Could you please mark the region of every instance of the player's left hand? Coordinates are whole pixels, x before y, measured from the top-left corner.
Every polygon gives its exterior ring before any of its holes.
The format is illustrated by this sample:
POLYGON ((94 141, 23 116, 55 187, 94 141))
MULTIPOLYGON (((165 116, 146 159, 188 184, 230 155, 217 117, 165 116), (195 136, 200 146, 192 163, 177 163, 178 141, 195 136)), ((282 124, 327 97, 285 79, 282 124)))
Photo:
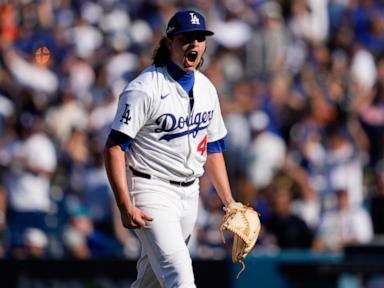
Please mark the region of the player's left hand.
POLYGON ((239 202, 231 202, 225 209, 225 215, 220 229, 224 243, 225 243, 224 234, 223 236, 224 231, 229 231, 234 235, 234 239, 232 249, 232 259, 234 263, 241 263, 243 266, 237 276, 237 279, 243 270, 244 270, 245 266, 243 261, 254 246, 258 238, 261 226, 259 215, 252 207, 244 205, 239 202))

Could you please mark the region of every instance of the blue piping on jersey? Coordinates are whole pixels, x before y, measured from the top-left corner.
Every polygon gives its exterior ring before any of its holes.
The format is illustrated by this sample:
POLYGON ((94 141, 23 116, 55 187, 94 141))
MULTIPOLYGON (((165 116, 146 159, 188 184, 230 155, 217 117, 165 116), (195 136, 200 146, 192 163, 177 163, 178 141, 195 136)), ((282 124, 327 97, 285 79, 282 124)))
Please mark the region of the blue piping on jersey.
POLYGON ((210 153, 215 153, 224 152, 225 150, 225 143, 224 138, 223 138, 213 142, 211 142, 207 143, 207 152, 210 153))
POLYGON ((194 73, 193 71, 189 71, 187 72, 183 70, 177 65, 172 61, 167 62, 167 68, 169 73, 175 81, 177 81, 188 94, 190 93, 193 87, 194 83, 194 73))

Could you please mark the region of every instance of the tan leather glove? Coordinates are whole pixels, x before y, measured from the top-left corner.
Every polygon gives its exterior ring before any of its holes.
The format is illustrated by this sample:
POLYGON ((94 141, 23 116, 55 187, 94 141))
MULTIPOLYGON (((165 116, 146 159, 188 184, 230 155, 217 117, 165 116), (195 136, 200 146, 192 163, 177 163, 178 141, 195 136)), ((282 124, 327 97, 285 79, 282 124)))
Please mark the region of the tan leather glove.
POLYGON ((225 214, 220 229, 223 241, 225 244, 224 233, 226 231, 233 232, 234 238, 232 249, 232 261, 235 263, 242 263, 242 268, 237 275, 237 279, 241 272, 245 269, 244 260, 256 243, 261 227, 259 215, 252 207, 246 206, 239 202, 233 202, 224 208, 225 214))

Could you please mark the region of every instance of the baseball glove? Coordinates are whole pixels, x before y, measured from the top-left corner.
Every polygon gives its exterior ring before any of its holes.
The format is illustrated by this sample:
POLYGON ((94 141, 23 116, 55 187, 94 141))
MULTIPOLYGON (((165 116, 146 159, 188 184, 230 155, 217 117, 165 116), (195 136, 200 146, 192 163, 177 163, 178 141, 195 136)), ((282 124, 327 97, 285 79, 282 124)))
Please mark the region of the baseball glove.
POLYGON ((220 228, 222 239, 225 244, 224 233, 226 231, 233 233, 234 237, 232 249, 232 261, 235 263, 242 263, 242 268, 237 275, 237 279, 240 274, 245 268, 244 260, 255 244, 259 235, 261 225, 259 215, 252 207, 246 206, 239 202, 234 202, 223 208, 225 212, 222 224, 220 228))

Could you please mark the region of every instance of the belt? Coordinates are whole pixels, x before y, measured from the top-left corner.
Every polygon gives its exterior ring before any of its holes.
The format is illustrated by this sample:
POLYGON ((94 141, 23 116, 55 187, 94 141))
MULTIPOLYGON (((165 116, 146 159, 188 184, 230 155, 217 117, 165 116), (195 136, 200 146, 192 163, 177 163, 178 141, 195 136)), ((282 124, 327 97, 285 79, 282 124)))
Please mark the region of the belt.
MULTIPOLYGON (((186 182, 182 182, 170 180, 164 180, 172 184, 178 186, 187 187, 191 185, 196 181, 194 180, 193 180, 186 182)), ((133 175, 138 177, 147 178, 145 179, 150 179, 153 177, 150 175, 136 170, 131 167, 129 167, 132 172, 133 175)))

